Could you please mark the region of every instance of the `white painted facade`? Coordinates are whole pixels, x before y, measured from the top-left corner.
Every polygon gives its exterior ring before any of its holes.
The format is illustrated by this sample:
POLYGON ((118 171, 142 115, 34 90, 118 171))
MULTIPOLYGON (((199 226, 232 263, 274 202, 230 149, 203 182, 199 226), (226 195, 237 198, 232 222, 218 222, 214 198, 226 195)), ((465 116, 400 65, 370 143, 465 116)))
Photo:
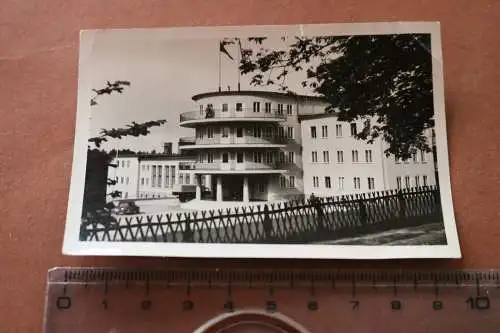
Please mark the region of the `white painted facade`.
POLYGON ((216 92, 197 95, 192 98, 197 104, 197 110, 181 114, 180 126, 194 128, 195 132, 195 144, 181 147, 195 152, 197 156, 196 173, 200 175, 208 174, 213 175, 212 188, 217 194, 215 198, 218 201, 275 201, 300 196, 303 192, 301 144, 301 133, 298 114, 324 113, 325 105, 320 98, 267 92, 245 91, 233 92, 216 92), (207 106, 212 110, 212 114, 207 114, 207 106))
POLYGON ((301 121, 304 175, 304 194, 309 197, 312 193, 317 196, 333 196, 411 187, 427 186, 436 185, 433 157, 432 153, 419 152, 414 158, 404 162, 396 162, 393 156, 387 157, 383 153, 387 144, 380 139, 376 139, 373 144, 369 144, 364 141, 355 139, 351 134, 351 125, 353 131, 360 131, 363 127, 363 121, 356 121, 351 123, 337 121, 337 116, 333 114, 319 116, 307 117, 301 121))
MULTIPOLYGON (((139 160, 137 156, 119 156, 112 160, 110 164, 116 164, 117 168, 109 167, 108 170, 108 179, 116 180, 118 182, 114 185, 108 185, 107 190, 108 194, 115 191, 121 191, 123 199, 132 198, 137 198, 139 191, 138 185, 139 173, 139 160)), ((108 201, 111 198, 107 197, 108 201)))
MULTIPOLYGON (((180 192, 182 185, 196 185, 196 180, 194 167, 195 159, 191 156, 186 156, 157 154, 155 155, 127 156, 119 156, 111 162, 120 165, 116 168, 110 168, 108 171, 108 178, 117 180, 117 185, 108 185, 107 193, 118 190, 122 192, 122 197, 119 199, 158 198, 168 198, 174 196, 173 192, 180 192)), ((210 182, 210 176, 201 178, 202 186, 205 182, 210 182)))

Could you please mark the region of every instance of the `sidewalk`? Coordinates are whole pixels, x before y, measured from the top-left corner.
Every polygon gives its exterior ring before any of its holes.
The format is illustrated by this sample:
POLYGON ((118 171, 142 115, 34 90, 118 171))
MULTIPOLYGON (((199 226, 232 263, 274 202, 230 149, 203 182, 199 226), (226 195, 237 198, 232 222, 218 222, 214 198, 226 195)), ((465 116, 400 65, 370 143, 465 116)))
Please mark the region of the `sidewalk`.
POLYGON ((442 245, 446 244, 446 240, 445 231, 442 223, 431 223, 421 226, 404 228, 393 230, 357 237, 348 238, 332 241, 321 242, 316 244, 341 245, 423 245, 442 245))

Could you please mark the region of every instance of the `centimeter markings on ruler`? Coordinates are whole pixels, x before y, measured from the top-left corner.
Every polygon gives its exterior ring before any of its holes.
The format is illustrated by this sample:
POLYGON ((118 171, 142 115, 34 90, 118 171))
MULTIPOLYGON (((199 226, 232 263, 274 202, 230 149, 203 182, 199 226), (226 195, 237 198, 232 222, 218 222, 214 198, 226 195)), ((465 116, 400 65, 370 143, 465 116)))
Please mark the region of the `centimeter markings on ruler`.
POLYGON ((235 307, 232 297, 235 289, 260 290, 267 289, 268 299, 265 303, 265 309, 272 312, 277 310, 276 290, 292 290, 307 289, 310 296, 307 302, 307 310, 316 311, 319 305, 315 297, 319 289, 328 288, 332 290, 340 289, 344 292, 350 288, 352 309, 358 309, 361 302, 357 299, 360 293, 365 296, 366 287, 374 290, 385 289, 392 289, 394 300, 390 303, 393 310, 401 310, 400 289, 409 287, 415 291, 431 289, 435 296, 432 306, 434 310, 441 310, 444 302, 438 298, 443 288, 466 288, 474 290, 474 294, 465 299, 471 309, 484 310, 489 309, 491 302, 487 292, 481 292, 487 288, 500 288, 500 275, 498 271, 421 271, 411 272, 407 271, 347 270, 263 270, 205 270, 201 269, 187 270, 140 270, 59 268, 49 272, 48 286, 60 286, 61 291, 55 300, 56 308, 60 310, 71 309, 72 299, 68 292, 68 288, 79 287, 100 286, 103 294, 102 307, 107 308, 107 298, 110 288, 121 285, 128 289, 131 285, 140 285, 144 290, 144 299, 139 306, 143 310, 151 309, 152 301, 148 298, 154 289, 159 287, 166 288, 179 287, 185 289, 185 299, 181 305, 183 310, 191 310, 195 307, 193 301, 189 299, 193 289, 226 289, 226 301, 223 305, 223 310, 232 311, 235 307))

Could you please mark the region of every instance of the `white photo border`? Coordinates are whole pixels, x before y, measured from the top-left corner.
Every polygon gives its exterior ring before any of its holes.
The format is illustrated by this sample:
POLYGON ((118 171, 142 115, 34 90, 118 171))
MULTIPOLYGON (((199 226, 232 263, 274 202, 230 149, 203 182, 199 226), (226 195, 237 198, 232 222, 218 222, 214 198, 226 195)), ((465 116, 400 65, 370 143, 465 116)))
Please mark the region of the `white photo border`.
POLYGON ((73 161, 64 239, 62 253, 68 255, 133 256, 175 257, 246 258, 327 259, 390 259, 413 258, 462 258, 453 207, 447 141, 440 25, 440 22, 380 22, 378 23, 348 23, 288 25, 241 26, 195 27, 83 30, 80 34, 79 71, 76 124, 73 161), (137 38, 156 39, 222 38, 235 35, 242 37, 282 35, 284 33, 298 35, 321 36, 390 34, 411 33, 426 33, 431 35, 431 42, 435 120, 436 143, 441 202, 447 245, 388 246, 380 245, 361 246, 357 245, 265 244, 178 243, 142 242, 106 242, 80 241, 79 236, 84 188, 90 121, 90 108, 89 103, 91 88, 87 86, 88 74, 84 71, 92 53, 92 46, 96 37, 101 34, 110 34, 129 39, 137 38))

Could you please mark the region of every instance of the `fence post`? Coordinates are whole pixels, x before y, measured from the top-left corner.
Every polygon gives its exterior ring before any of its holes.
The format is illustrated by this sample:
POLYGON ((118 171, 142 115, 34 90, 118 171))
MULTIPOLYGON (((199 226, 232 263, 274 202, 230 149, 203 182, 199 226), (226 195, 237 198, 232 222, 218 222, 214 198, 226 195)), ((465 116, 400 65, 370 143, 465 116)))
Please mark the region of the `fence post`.
POLYGON ((322 207, 322 202, 320 198, 314 197, 312 200, 312 204, 316 211, 317 212, 318 226, 319 229, 324 229, 326 228, 325 223, 325 218, 324 213, 322 207))
POLYGON ((266 240, 267 239, 272 237, 272 233, 273 229, 272 220, 269 212, 269 208, 267 204, 263 206, 265 207, 264 208, 263 213, 264 211, 263 227, 266 240))
POLYGON ((358 200, 359 212, 359 221, 361 226, 365 226, 367 223, 367 213, 365 203, 362 197, 358 200))
POLYGON ((188 216, 185 221, 185 227, 183 233, 183 242, 193 242, 193 232, 191 228, 191 221, 190 216, 188 216))
POLYGON ((399 206, 399 218, 400 220, 404 220, 406 216, 406 205, 402 190, 399 190, 397 195, 399 206))

